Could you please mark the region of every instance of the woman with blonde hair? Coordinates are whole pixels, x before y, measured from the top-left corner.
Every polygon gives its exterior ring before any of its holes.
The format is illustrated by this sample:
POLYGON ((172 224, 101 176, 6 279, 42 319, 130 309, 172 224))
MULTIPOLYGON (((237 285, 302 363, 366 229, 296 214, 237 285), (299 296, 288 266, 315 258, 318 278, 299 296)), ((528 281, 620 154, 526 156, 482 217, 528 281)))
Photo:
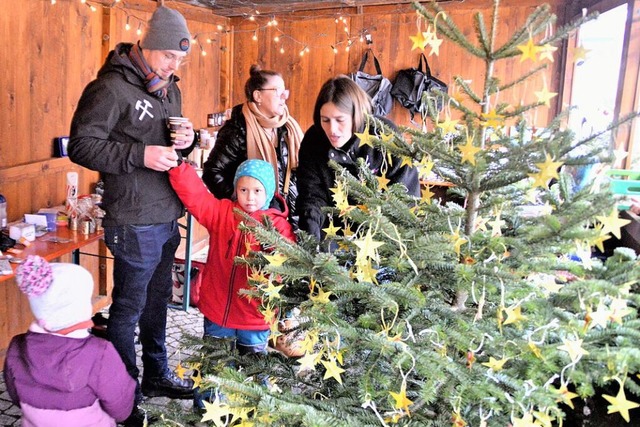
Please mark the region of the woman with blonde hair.
MULTIPOLYGON (((285 87, 282 75, 275 71, 261 69, 258 65, 251 65, 250 76, 244 85, 246 101, 232 109, 230 118, 224 124, 218 133, 215 145, 203 167, 203 180, 211 192, 218 198, 232 199, 234 188, 233 180, 238 166, 247 159, 260 159, 271 163, 276 173, 277 192, 283 196, 288 206, 290 214, 289 218, 294 227, 297 222, 295 203, 297 195, 296 182, 296 170, 298 166, 298 152, 303 133, 299 125, 294 118, 290 116, 286 103, 290 92, 285 87)), ((274 198, 274 204, 279 199, 274 198)))

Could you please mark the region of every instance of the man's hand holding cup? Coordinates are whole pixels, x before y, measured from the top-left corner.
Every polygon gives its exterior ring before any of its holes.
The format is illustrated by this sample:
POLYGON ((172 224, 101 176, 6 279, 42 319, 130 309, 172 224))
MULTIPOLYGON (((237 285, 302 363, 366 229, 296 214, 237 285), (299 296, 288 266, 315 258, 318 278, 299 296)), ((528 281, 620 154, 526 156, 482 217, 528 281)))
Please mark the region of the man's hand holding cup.
POLYGON ((194 142, 194 134, 193 125, 188 118, 180 117, 169 117, 168 121, 168 125, 170 132, 170 136, 173 147, 177 150, 188 148, 194 142))

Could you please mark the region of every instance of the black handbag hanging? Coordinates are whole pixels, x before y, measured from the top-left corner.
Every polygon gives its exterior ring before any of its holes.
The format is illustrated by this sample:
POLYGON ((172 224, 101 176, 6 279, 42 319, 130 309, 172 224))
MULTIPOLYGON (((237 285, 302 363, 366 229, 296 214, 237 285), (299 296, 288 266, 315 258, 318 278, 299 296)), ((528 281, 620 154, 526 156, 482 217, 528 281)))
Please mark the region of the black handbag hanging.
POLYGON ((393 99, 390 92, 392 86, 390 80, 383 76, 378 60, 370 49, 364 52, 358 71, 348 76, 371 97, 373 106, 373 114, 380 116, 386 116, 391 110, 393 103, 393 99), (365 73, 364 69, 367 62, 370 52, 374 62, 375 69, 377 74, 373 75, 365 73))
POLYGON ((438 110, 442 109, 444 102, 443 96, 435 92, 435 90, 446 93, 448 89, 446 84, 432 75, 428 62, 424 54, 421 54, 418 67, 400 70, 397 75, 391 90, 391 95, 410 111, 412 121, 416 113, 422 114, 423 110, 422 100, 425 92, 427 101, 435 102, 435 105, 438 110))

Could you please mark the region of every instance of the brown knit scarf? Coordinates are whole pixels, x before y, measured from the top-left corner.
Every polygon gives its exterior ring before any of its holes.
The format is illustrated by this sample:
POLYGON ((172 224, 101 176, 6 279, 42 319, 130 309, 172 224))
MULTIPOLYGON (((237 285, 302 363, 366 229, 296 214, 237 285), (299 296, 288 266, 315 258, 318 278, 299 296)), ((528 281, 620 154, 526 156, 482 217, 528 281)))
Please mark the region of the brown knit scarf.
POLYGON ((248 159, 259 159, 264 160, 272 164, 277 178, 279 174, 276 151, 276 146, 278 142, 277 129, 284 125, 288 132, 287 133, 286 141, 288 149, 288 156, 287 169, 282 193, 286 196, 288 192, 290 180, 291 171, 296 169, 298 164, 298 153, 301 141, 303 136, 303 132, 296 120, 291 117, 286 106, 283 115, 279 117, 268 118, 259 110, 254 102, 246 102, 243 106, 242 111, 246 121, 247 129, 247 155, 248 159), (269 139, 263 129, 274 129, 273 136, 269 139))

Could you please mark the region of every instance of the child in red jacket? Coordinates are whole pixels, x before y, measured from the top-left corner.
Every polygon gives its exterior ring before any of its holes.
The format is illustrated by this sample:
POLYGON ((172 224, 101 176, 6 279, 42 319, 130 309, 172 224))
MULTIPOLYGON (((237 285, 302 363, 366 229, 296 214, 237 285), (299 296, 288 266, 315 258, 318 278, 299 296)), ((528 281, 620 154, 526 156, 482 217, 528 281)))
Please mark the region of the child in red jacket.
POLYGON ((204 316, 204 337, 231 339, 240 354, 261 353, 266 352, 270 329, 259 309, 260 301, 255 298, 249 299, 238 292, 248 288, 248 272, 245 266, 234 264, 234 257, 246 255, 248 250, 257 251, 261 248, 252 235, 238 229, 242 218, 233 210, 238 207, 259 222, 267 215, 275 228, 286 238, 294 242, 295 238, 292 227, 288 220, 288 208, 279 194, 274 196, 281 201, 283 211, 269 207, 275 192, 275 174, 271 163, 262 160, 252 159, 239 164, 234 178, 235 200, 217 199, 207 189, 192 167, 185 163, 169 171, 170 182, 187 209, 210 234, 207 262, 203 270, 198 307, 204 316))

